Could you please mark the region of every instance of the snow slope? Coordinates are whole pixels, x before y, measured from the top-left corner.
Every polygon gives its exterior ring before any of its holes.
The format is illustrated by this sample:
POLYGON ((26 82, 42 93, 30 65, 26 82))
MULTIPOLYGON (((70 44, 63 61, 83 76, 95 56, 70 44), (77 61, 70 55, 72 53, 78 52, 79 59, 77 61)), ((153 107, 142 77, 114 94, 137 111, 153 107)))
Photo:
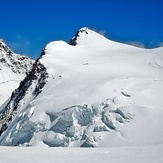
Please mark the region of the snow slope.
POLYGON ((12 91, 18 87, 21 80, 25 77, 26 73, 30 70, 34 62, 33 60, 27 57, 16 54, 11 51, 2 39, 0 39, 0 107, 11 95, 12 91))
POLYGON ((148 144, 159 144, 163 143, 163 130, 162 126, 163 122, 162 116, 163 112, 163 48, 151 49, 144 49, 131 46, 111 41, 91 30, 86 28, 82 28, 77 33, 75 37, 70 41, 70 45, 62 41, 57 41, 49 43, 45 48, 32 73, 24 80, 19 88, 14 92, 11 100, 6 106, 5 116, 9 117, 1 121, 2 127, 2 134, 0 138, 1 145, 8 145, 13 146, 17 145, 28 146, 47 146, 56 147, 60 146, 67 147, 97 147, 126 146, 148 144), (24 88, 22 99, 20 95, 21 88, 24 88), (39 66, 43 68, 36 68, 39 66), (43 75, 43 82, 41 80, 43 75))

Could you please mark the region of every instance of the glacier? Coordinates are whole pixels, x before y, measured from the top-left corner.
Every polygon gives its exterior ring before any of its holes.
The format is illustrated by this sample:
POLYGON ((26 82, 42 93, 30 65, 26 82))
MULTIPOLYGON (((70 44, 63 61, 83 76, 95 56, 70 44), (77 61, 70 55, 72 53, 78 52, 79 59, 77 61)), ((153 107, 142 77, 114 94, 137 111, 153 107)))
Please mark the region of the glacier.
POLYGON ((9 100, 4 104, 0 114, 1 118, 0 123, 1 131, 0 144, 4 146, 68 147, 121 147, 141 145, 154 145, 163 143, 163 131, 162 127, 163 103, 163 48, 149 49, 140 48, 112 41, 97 33, 87 28, 81 28, 71 40, 69 44, 63 41, 54 41, 47 44, 38 60, 36 60, 33 66, 19 86, 12 94, 9 100))

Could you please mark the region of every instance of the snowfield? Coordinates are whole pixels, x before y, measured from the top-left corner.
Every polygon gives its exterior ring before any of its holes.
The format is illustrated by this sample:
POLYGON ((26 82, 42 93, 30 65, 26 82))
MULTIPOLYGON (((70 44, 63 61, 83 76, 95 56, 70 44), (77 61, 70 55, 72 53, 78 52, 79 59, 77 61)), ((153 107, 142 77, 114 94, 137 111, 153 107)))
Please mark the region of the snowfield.
POLYGON ((10 101, 5 103, 1 109, 6 110, 1 114, 3 118, 0 125, 2 134, 0 138, 0 144, 4 146, 19 146, 21 148, 1 147, 0 150, 4 163, 6 159, 10 162, 10 159, 5 158, 5 151, 8 150, 13 161, 18 162, 85 162, 146 162, 162 162, 163 145, 163 116, 163 48, 151 49, 147 49, 139 48, 109 40, 97 33, 87 28, 82 28, 71 41, 71 45, 63 41, 55 41, 47 44, 39 60, 36 61, 32 70, 14 93, 10 101), (45 148, 48 147, 95 147, 98 149, 74 148, 45 148), (28 148, 21 147, 27 146, 28 148))
POLYGON ((163 162, 163 158, 162 154, 163 150, 163 145, 152 145, 148 146, 141 146, 123 147, 119 147, 97 148, 34 148, 28 147, 30 148, 14 147, 0 147, 0 155, 1 153, 0 162, 3 163, 53 163, 51 162, 58 163, 66 163, 64 162, 73 163, 91 163, 89 162, 98 163, 109 163, 107 162, 116 163, 161 163, 163 162))

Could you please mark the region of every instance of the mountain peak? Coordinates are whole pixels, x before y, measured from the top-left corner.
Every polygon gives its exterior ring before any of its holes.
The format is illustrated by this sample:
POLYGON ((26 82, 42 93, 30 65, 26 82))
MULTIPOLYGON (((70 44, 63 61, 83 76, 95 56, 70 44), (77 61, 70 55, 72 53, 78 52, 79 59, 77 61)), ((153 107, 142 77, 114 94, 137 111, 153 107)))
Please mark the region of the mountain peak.
POLYGON ((0 38, 0 43, 4 43, 4 40, 0 38))
POLYGON ((161 69, 163 68, 162 57, 162 49, 147 50, 138 48, 109 40, 103 36, 87 28, 81 28, 76 34, 69 45, 62 41, 51 42, 44 48, 40 57, 33 65, 31 70, 13 93, 8 102, 0 108, 0 145, 23 146, 78 147, 100 147, 119 146, 147 144, 162 143, 162 135, 163 131, 162 126, 163 120, 161 116, 163 112, 162 108, 163 102, 161 98, 163 94, 162 86, 163 77, 161 69), (149 123, 152 118, 153 123, 149 123))
POLYGON ((6 44, 4 40, 0 38, 0 43, 6 44))
POLYGON ((72 45, 76 46, 75 45, 89 44, 88 41, 91 41, 92 43, 93 39, 92 41, 93 37, 92 39, 93 35, 95 38, 94 42, 95 41, 97 41, 99 39, 103 38, 107 39, 105 37, 92 30, 87 27, 82 27, 84 28, 79 29, 74 37, 70 40, 69 44, 72 45))
POLYGON ((114 41, 111 40, 105 37, 97 32, 86 27, 79 29, 74 37, 70 40, 69 44, 75 46, 80 45, 89 47, 98 48, 115 50, 116 49, 124 49, 133 48, 133 46, 121 43, 114 41))
POLYGON ((32 65, 35 62, 32 59, 26 56, 21 55, 17 54, 14 53, 7 45, 3 39, 0 39, 0 64, 4 66, 4 67, 8 67, 15 73, 24 73, 24 74, 30 70, 32 65))
POLYGON ((18 55, 20 54, 15 54, 7 45, 3 39, 0 39, 0 106, 9 98, 12 92, 19 84, 19 83, 25 76, 30 70, 34 62, 33 60, 26 56, 18 55))
POLYGON ((5 52, 4 51, 9 55, 13 54, 13 53, 9 47, 7 45, 3 39, 0 39, 0 51, 3 52, 1 51, 5 52))

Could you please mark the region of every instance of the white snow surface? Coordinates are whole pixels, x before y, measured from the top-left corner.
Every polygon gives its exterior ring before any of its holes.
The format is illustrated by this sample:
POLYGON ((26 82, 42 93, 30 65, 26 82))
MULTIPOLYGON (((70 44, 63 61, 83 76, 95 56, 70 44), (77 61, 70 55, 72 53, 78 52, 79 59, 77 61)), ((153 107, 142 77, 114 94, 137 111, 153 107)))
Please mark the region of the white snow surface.
POLYGON ((149 163, 162 163, 163 161, 162 150, 163 152, 163 145, 152 145, 148 146, 141 146, 123 147, 119 147, 97 148, 45 148, 36 148, 8 147, 0 147, 0 151, 1 155, 0 159, 1 163, 53 163, 51 162, 60 163, 68 162, 73 163, 91 163, 89 162, 98 163, 109 163, 107 162, 116 163, 149 163))
POLYGON ((27 71, 28 72, 30 70, 34 61, 31 59, 27 57, 16 54, 11 51, 2 39, 0 39, 0 107, 1 109, 1 105, 7 101, 10 97, 12 92, 18 87, 21 80, 25 77, 27 71))
MULTIPOLYGON (((63 149, 59 150, 47 149, 50 154, 54 152, 54 156, 50 157, 50 159, 62 153, 63 159, 69 159, 73 162, 72 158, 69 158, 69 153, 76 151, 76 155, 81 157, 82 162, 89 162, 93 159, 96 163, 103 158, 106 163, 109 159, 113 162, 125 162, 133 157, 133 162, 140 162, 141 158, 137 157, 137 154, 145 158, 146 162, 152 162, 155 157, 157 162, 162 161, 161 151, 163 147, 158 145, 163 143, 163 117, 162 119, 163 111, 163 48, 151 49, 144 49, 131 46, 111 41, 89 29, 83 28, 77 39, 77 46, 72 46, 62 41, 57 41, 49 43, 45 48, 45 53, 39 61, 47 68, 49 76, 48 81, 43 88, 41 93, 24 108, 22 103, 22 108, 20 112, 13 121, 11 126, 3 134, 0 139, 1 145, 11 145, 46 147, 48 146, 55 147, 61 146, 66 147, 113 147, 115 148, 98 149, 94 151, 82 149, 78 150, 74 149, 62 151, 63 149), (127 147, 125 146, 150 145, 149 147, 127 147), (84 157, 88 151, 88 156, 84 157)), ((39 162, 43 162, 42 158, 43 156, 40 148, 30 151, 36 153, 39 158, 39 162)), ((13 149, 10 148, 12 154, 16 159, 16 154, 12 153, 13 149)), ((4 146, 0 151, 5 151, 4 146)), ((30 93, 27 97, 30 99, 30 93)), ((22 151, 28 150, 24 148, 22 151)))
POLYGON ((24 74, 16 74, 11 71, 12 70, 6 67, 3 67, 0 71, 0 107, 11 95, 12 91, 18 87, 20 82, 25 76, 24 74))

